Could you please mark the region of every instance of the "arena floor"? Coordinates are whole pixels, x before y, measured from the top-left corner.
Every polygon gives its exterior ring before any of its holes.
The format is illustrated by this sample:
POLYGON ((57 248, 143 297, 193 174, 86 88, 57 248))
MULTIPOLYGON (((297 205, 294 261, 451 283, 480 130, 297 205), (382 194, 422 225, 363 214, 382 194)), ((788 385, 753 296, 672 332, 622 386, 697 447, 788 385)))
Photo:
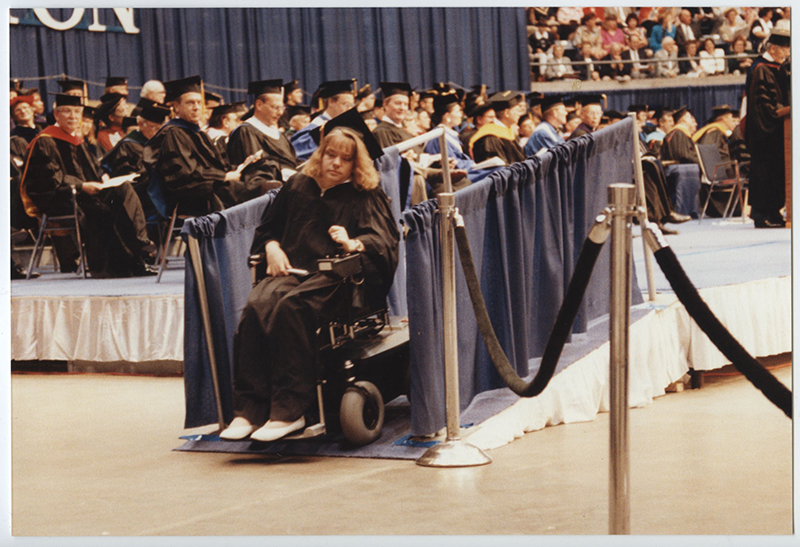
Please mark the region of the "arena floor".
MULTIPOLYGON (((351 458, 289 458, 177 452, 172 450, 182 443, 183 391, 182 378, 83 374, 15 374, 11 376, 12 406, 12 520, 14 536, 125 536, 510 535, 499 542, 528 543, 522 535, 604 535, 608 533, 608 413, 591 422, 549 427, 489 452, 494 463, 478 468, 438 469, 420 467, 410 461, 351 458)), ((792 422, 740 376, 708 375, 703 389, 670 393, 630 413, 631 451, 631 533, 638 535, 769 535, 793 533, 792 422)), ((790 355, 769 361, 783 366, 773 371, 782 381, 791 385, 790 355)), ((148 539, 148 545, 174 545, 175 537, 148 539)), ((192 539, 186 545, 216 544, 212 538, 192 539)), ((393 539, 383 538, 372 545, 394 544, 393 539)))

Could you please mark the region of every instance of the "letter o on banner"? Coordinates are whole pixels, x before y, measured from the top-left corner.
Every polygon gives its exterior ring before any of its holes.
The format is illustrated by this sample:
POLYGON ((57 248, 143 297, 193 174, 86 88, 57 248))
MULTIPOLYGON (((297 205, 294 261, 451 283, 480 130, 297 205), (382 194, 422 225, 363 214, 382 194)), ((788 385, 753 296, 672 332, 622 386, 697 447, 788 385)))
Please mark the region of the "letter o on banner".
POLYGON ((38 19, 47 27, 57 30, 67 30, 72 28, 79 24, 83 18, 85 12, 85 8, 74 8, 71 17, 65 21, 59 21, 52 17, 47 8, 34 8, 33 10, 38 19))

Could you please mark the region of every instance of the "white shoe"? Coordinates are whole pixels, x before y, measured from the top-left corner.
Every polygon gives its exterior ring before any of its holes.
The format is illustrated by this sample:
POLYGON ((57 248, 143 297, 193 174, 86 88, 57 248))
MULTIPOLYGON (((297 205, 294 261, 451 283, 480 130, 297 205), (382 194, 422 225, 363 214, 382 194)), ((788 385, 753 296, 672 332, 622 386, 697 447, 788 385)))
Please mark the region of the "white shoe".
POLYGON ((220 438, 226 440, 241 440, 246 438, 257 429, 256 426, 252 425, 245 417, 235 417, 229 426, 223 431, 219 435, 220 438))
POLYGON ((273 424, 277 422, 269 421, 262 427, 253 433, 250 438, 257 441, 268 442, 274 441, 284 437, 296 431, 301 430, 305 427, 305 419, 303 415, 299 419, 285 426, 277 427, 273 424))

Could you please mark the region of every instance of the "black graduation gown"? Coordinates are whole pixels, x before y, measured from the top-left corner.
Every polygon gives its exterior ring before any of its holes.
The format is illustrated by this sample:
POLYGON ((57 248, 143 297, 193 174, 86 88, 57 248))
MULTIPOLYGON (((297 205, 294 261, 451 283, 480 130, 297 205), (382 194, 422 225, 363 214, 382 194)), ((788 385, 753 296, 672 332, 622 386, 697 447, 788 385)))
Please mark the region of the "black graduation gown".
POLYGON ((38 230, 38 220, 26 214, 20 193, 20 183, 23 169, 26 157, 26 150, 28 143, 23 137, 13 135, 10 139, 10 199, 11 227, 20 230, 28 229, 33 230, 38 230))
POLYGON ((317 270, 316 259, 341 252, 327 233, 331 225, 344 225, 350 238, 358 238, 366 249, 361 255, 365 279, 364 286, 366 303, 384 303, 397 265, 399 234, 386 196, 382 190, 360 191, 348 182, 322 192, 314 180, 299 172, 286 182, 267 211, 262 224, 256 231, 252 249, 253 253, 263 252, 267 241, 278 241, 293 267, 307 269, 312 274, 305 279, 296 276, 266 277, 251 292, 243 311, 234 342, 234 411, 237 416, 245 416, 252 424, 262 424, 268 419, 290 421, 298 419, 313 401, 317 347, 316 329, 341 311, 347 304, 341 281, 317 270))
POLYGON ((570 135, 569 139, 573 139, 581 136, 593 133, 593 129, 586 124, 582 122, 570 135))
POLYGON ((523 150, 516 141, 511 140, 498 137, 494 135, 487 135, 474 142, 472 151, 475 162, 479 163, 492 157, 499 157, 509 165, 513 163, 526 160, 523 150))
POLYGON ((237 166, 244 162, 249 156, 263 149, 264 156, 244 169, 242 173, 242 181, 245 187, 245 193, 244 200, 259 196, 262 183, 272 181, 283 181, 281 168, 296 169, 299 162, 293 146, 285 136, 281 133, 278 139, 274 139, 265 134, 257 128, 245 122, 237 127, 231 134, 228 141, 228 157, 232 165, 237 166))
POLYGON ((674 161, 685 164, 690 163, 700 164, 697 156, 692 138, 682 131, 676 128, 671 131, 664 139, 660 151, 662 161, 674 161))
MULTIPOLYGON (((415 137, 404 129, 393 124, 382 120, 373 131, 373 135, 382 148, 390 147, 415 137)), ((406 159, 402 158, 400 164, 400 191, 401 207, 404 207, 407 201, 409 189, 409 184, 412 174, 412 167, 406 159)), ((420 145, 411 149, 419 156, 424 152, 423 146, 420 145)))
POLYGON ((176 118, 165 124, 153 138, 148 141, 144 148, 143 160, 150 177, 151 183, 162 184, 167 207, 170 211, 176 203, 180 203, 181 213, 200 216, 235 205, 243 184, 237 181, 230 182, 225 181, 226 169, 225 161, 208 135, 195 124, 176 118))
POLYGON ((102 169, 112 177, 138 173, 139 177, 131 184, 139 197, 146 217, 156 214, 155 208, 147 192, 149 181, 149 175, 143 161, 143 152, 147 139, 139 130, 135 130, 122 139, 115 147, 104 156, 101 162, 102 169))
POLYGON ((104 190, 95 196, 81 192, 82 182, 99 182, 101 178, 100 164, 90 153, 85 142, 77 145, 60 138, 42 134, 30 145, 23 182, 26 193, 41 212, 52 216, 72 213, 72 187, 76 187, 82 238, 85 244, 88 267, 93 277, 125 277, 144 274, 145 265, 141 255, 142 248, 150 243, 147 237, 145 220, 140 201, 129 183, 104 190))
POLYGON ((749 199, 752 209, 751 217, 755 220, 767 219, 775 221, 780 219, 780 209, 785 205, 785 177, 783 119, 778 117, 777 111, 790 104, 788 82, 779 65, 760 57, 753 65, 748 75, 746 84, 747 108, 745 119, 745 137, 751 160, 749 184, 750 192, 749 199))

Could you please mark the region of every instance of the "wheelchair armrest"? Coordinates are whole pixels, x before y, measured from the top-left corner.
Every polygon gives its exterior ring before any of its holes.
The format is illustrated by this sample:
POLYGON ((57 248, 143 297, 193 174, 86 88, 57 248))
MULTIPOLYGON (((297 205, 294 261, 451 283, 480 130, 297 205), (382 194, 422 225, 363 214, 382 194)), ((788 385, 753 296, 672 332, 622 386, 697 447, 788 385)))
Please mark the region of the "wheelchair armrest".
POLYGON ((359 253, 352 253, 343 256, 327 257, 317 261, 318 268, 320 272, 329 272, 338 277, 345 278, 351 278, 357 276, 362 273, 362 265, 359 253))
POLYGON ((248 262, 251 274, 252 284, 254 286, 262 279, 266 276, 266 254, 264 253, 249 255, 248 262))

